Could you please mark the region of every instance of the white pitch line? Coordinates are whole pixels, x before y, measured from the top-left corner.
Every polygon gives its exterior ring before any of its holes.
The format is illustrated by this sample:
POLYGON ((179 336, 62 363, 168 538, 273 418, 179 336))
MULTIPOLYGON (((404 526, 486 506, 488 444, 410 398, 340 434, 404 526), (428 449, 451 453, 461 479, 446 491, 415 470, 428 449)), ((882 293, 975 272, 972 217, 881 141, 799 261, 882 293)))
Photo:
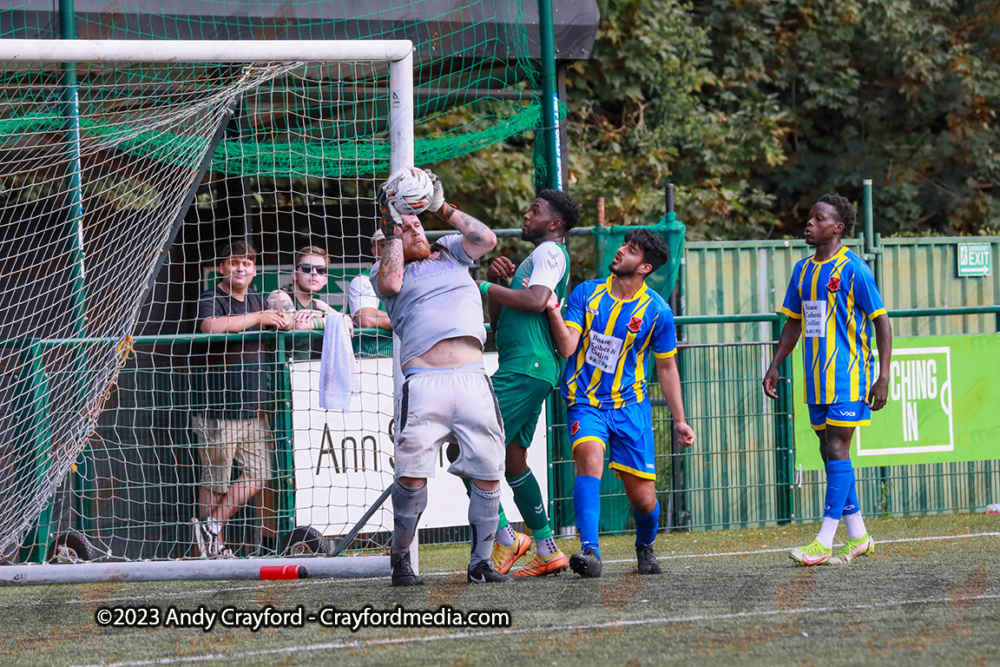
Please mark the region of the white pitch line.
MULTIPOLYGON (((751 551, 698 554, 686 554, 667 556, 657 556, 657 560, 680 559, 690 558, 707 559, 728 556, 738 556, 785 552, 795 548, 795 544, 786 547, 751 551)), ((876 540, 876 545, 884 544, 917 542, 947 539, 965 539, 979 537, 1000 536, 1000 531, 974 534, 938 536, 915 538, 905 538, 890 540, 876 540)), ((634 559, 605 560, 604 563, 627 563, 634 562, 634 559)), ((834 546, 841 546, 842 543, 835 543, 834 546)))
MULTIPOLYGON (((252 586, 222 587, 168 593, 139 595, 101 599, 86 600, 88 604, 107 603, 114 603, 152 599, 223 593, 230 591, 258 590, 265 588, 286 586, 286 582, 276 582, 270 585, 260 584, 252 586)), ((686 554, 666 556, 658 556, 658 560, 697 558, 702 560, 730 556, 738 556, 786 552, 795 546, 739 552, 727 552, 715 554, 686 554)), ((876 544, 902 543, 949 539, 963 539, 1000 536, 1000 532, 987 532, 985 533, 938 536, 877 541, 876 544)), ((387 577, 367 577, 344 579, 308 579, 294 580, 297 585, 314 585, 363 582, 383 580, 387 577)), ((42 601, 2 605, 6 609, 24 607, 49 606, 60 604, 82 604, 83 600, 61 600, 59 601, 42 601)), ((421 577, 444 577, 464 574, 465 570, 421 573, 421 577)), ((633 563, 634 559, 616 559, 603 561, 607 564, 633 563)))
MULTIPOLYGON (((519 635, 529 633, 546 633, 650 625, 675 624, 785 615, 838 612, 927 604, 936 604, 950 602, 949 598, 929 598, 927 599, 894 601, 833 607, 822 607, 787 610, 775 610, 667 618, 645 619, 576 625, 547 626, 480 632, 465 632, 417 638, 376 639, 345 642, 335 642, 305 646, 257 650, 231 654, 225 653, 196 656, 137 661, 115 662, 115 667, 141 667, 151 665, 190 663, 224 659, 228 660, 302 652, 308 652, 413 643, 427 643, 447 640, 519 635)), ((1000 599, 1000 594, 978 596, 969 600, 989 600, 1000 599)), ((105 662, 88 665, 78 665, 72 667, 104 667, 105 662)))

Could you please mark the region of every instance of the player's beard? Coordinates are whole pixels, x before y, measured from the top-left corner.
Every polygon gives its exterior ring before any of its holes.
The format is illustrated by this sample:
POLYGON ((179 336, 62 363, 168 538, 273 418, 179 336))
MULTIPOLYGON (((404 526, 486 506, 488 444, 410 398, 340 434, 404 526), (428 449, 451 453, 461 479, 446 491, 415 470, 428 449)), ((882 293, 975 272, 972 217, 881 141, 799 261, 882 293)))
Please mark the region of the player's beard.
POLYGON ((431 253, 431 249, 430 245, 424 237, 404 247, 403 256, 404 262, 419 261, 427 259, 431 253))
POLYGON ((544 229, 535 232, 531 232, 527 230, 523 230, 521 234, 521 240, 530 243, 534 243, 540 239, 544 236, 544 229))
POLYGON ((609 271, 616 276, 621 278, 633 276, 637 272, 638 266, 630 267, 623 265, 619 265, 616 269, 612 263, 609 267, 609 271))

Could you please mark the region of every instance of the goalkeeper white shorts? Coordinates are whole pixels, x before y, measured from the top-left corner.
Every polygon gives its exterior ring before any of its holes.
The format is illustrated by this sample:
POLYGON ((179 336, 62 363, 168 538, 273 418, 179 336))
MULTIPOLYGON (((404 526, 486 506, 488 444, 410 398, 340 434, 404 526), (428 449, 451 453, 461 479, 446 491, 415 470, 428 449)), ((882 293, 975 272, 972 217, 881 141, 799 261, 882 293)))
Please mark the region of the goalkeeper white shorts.
POLYGON ((457 443, 460 452, 447 471, 458 476, 487 481, 500 481, 505 475, 505 444, 504 431, 497 401, 490 380, 480 363, 459 368, 411 371, 403 385, 400 403, 400 415, 395 438, 395 474, 399 477, 434 478, 440 459, 440 448, 448 443, 457 443))

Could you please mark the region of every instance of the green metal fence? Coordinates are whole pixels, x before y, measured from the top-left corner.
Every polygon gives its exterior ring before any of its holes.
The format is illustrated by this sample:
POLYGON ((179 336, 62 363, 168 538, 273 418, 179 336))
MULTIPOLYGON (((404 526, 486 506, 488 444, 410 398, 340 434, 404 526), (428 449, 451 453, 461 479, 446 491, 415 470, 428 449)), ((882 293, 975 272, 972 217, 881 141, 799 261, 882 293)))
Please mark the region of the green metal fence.
MULTIPOLYGON (((784 320, 776 314, 793 264, 810 251, 802 242, 689 244, 680 277, 683 315, 677 318, 680 341, 678 359, 688 418, 699 438, 688 451, 674 447, 671 419, 657 386, 651 384, 662 527, 669 529, 706 529, 768 525, 820 519, 825 481, 820 472, 798 472, 794 465, 793 413, 802 407, 791 394, 790 363, 783 370, 779 401, 765 399, 760 384, 784 320)), ((68 485, 58 494, 56 506, 72 504, 77 509, 44 515, 39 547, 21 556, 41 560, 50 531, 69 527, 95 530, 117 556, 128 558, 172 558, 189 556, 190 524, 198 475, 188 420, 195 372, 184 362, 189 344, 209 338, 203 335, 174 335, 138 339, 135 358, 122 372, 117 389, 102 418, 89 462, 77 472, 88 480, 86 485, 68 485), (66 527, 67 517, 76 514, 85 522, 66 527)), ((884 241, 870 257, 877 261, 896 335, 1000 332, 1000 275, 959 280, 954 269, 956 239, 884 241), (937 310, 904 310, 901 306, 944 306, 937 310)), ((859 498, 868 513, 903 515, 977 510, 1000 498, 1000 477, 995 460, 978 462, 862 469, 858 476, 859 498)), ((274 415, 277 474, 271 484, 273 516, 262 526, 251 509, 236 517, 234 524, 253 534, 245 541, 260 553, 273 552, 281 535, 294 525, 289 371, 279 359, 274 368, 274 415)), ((548 406, 550 511, 556 529, 565 533, 575 526, 572 502, 573 468, 561 398, 555 393, 548 406)), ((607 473, 602 483, 602 530, 610 534, 633 529, 630 509, 619 479, 607 473)), ((44 386, 27 391, 28 401, 39 402, 44 386)), ((863 252, 863 238, 850 241, 850 247, 863 252)), ((996 264, 1000 239, 990 239, 996 264)), ((283 352, 288 334, 278 334, 278 347, 283 352)))

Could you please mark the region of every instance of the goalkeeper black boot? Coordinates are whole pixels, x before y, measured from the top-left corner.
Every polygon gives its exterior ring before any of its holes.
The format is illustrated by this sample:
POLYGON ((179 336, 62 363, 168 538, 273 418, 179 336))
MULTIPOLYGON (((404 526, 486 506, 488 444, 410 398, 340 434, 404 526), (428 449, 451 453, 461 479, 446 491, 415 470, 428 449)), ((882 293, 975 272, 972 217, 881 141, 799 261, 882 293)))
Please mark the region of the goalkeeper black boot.
POLYGON ((638 573, 641 575, 646 575, 661 574, 661 569, 651 544, 647 546, 636 546, 636 552, 638 564, 638 573))
POLYGON ((513 577, 509 575, 497 573, 490 559, 480 561, 474 566, 469 569, 467 573, 467 579, 469 583, 504 583, 513 581, 513 577))
POLYGON ((423 586, 423 581, 414 574, 410 560, 410 554, 408 551, 400 556, 392 556, 390 561, 391 569, 392 587, 414 586, 423 586))
POLYGON ((571 556, 569 562, 570 568, 574 572, 582 577, 589 578, 596 578, 601 576, 602 570, 602 561, 594 549, 588 548, 582 552, 571 556))

